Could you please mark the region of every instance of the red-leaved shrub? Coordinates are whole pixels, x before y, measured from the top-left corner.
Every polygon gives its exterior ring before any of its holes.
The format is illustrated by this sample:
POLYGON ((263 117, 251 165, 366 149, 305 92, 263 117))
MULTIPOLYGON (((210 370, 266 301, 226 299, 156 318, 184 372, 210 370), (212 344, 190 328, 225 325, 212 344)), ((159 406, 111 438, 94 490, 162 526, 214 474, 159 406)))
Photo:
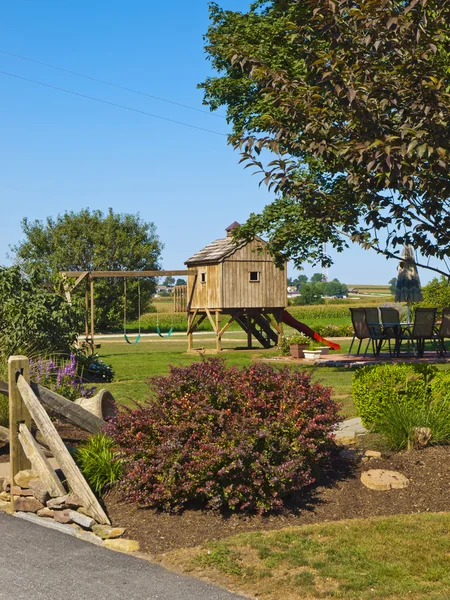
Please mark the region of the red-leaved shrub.
POLYGON ((124 461, 125 474, 119 486, 127 500, 162 509, 179 509, 194 501, 215 509, 237 510, 261 513, 281 508, 286 497, 313 483, 318 469, 328 461, 333 444, 332 425, 337 421, 337 407, 330 396, 330 389, 312 381, 309 372, 285 368, 279 369, 263 364, 256 364, 245 369, 227 368, 221 359, 214 358, 195 363, 187 367, 171 367, 169 376, 153 378, 150 383, 153 394, 146 404, 135 409, 126 409, 108 426, 107 434, 113 437, 124 461))

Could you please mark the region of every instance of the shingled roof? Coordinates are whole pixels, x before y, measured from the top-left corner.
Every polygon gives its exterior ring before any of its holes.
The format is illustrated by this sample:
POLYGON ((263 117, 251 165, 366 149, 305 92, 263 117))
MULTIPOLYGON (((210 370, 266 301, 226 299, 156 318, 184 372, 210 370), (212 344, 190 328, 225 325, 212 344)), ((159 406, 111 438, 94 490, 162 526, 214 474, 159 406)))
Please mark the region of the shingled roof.
POLYGON ((188 266, 199 264, 207 264, 220 262, 240 248, 246 245, 246 241, 238 244, 234 243, 232 237, 228 237, 215 240, 206 246, 201 250, 188 259, 185 263, 188 266))

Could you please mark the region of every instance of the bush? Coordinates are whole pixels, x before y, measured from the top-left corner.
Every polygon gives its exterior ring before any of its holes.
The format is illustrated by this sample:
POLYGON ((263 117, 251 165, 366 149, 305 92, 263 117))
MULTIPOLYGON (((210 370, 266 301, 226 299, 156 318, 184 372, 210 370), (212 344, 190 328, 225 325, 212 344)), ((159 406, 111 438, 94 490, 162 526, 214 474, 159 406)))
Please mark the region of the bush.
POLYGON ((433 365, 414 365, 399 364, 395 365, 382 365, 364 367, 356 372, 353 381, 353 395, 358 414, 361 416, 363 424, 378 433, 382 433, 393 448, 398 449, 408 447, 415 428, 428 428, 432 431, 430 443, 447 443, 450 439, 450 373, 440 372, 433 365))
POLYGON ((290 354, 290 345, 295 344, 308 345, 311 339, 300 333, 301 334, 296 334, 289 336, 282 336, 280 344, 278 345, 281 355, 286 356, 290 354))
POLYGON ((122 474, 122 462, 120 458, 114 450, 114 442, 111 438, 100 433, 90 438, 77 449, 75 453, 75 459, 84 476, 96 494, 100 494, 107 488, 119 480, 122 474))
POLYGON ((0 266, 0 359, 7 360, 8 356, 16 354, 47 355, 57 353, 69 354, 70 349, 76 338, 75 324, 77 317, 73 308, 69 305, 64 297, 41 286, 38 272, 28 278, 22 275, 19 267, 4 268, 0 266))
POLYGON ((86 355, 81 351, 77 351, 76 356, 77 370, 79 377, 81 377, 83 381, 90 382, 100 382, 107 383, 113 381, 115 373, 111 365, 108 365, 98 357, 98 354, 92 354, 86 355))
POLYGON ((161 509, 180 509, 193 502, 210 508, 234 511, 238 510, 261 513, 281 508, 286 498, 313 483, 318 470, 328 462, 333 444, 332 425, 337 421, 337 407, 330 397, 330 389, 312 382, 308 371, 277 369, 260 363, 244 369, 226 368, 222 360, 214 358, 180 368, 171 367, 169 376, 154 378, 150 384, 153 394, 146 404, 134 410, 127 408, 106 428, 123 456, 125 474, 120 486, 126 499, 161 509))
POLYGON ((443 308, 450 306, 450 285, 448 279, 442 276, 441 279, 435 278, 428 284, 422 288, 424 300, 420 303, 415 306, 431 308, 437 308, 437 316, 441 318, 443 308))
POLYGON ((430 386, 430 381, 437 372, 436 366, 425 364, 409 364, 399 363, 394 365, 388 364, 369 366, 358 369, 354 375, 352 385, 352 393, 357 412, 361 419, 364 426, 371 428, 384 419, 385 411, 393 404, 400 402, 406 406, 412 407, 419 404, 423 404, 429 394, 430 386))
POLYGON ((9 426, 9 400, 8 396, 1 394, 0 395, 0 426, 7 427, 9 426))

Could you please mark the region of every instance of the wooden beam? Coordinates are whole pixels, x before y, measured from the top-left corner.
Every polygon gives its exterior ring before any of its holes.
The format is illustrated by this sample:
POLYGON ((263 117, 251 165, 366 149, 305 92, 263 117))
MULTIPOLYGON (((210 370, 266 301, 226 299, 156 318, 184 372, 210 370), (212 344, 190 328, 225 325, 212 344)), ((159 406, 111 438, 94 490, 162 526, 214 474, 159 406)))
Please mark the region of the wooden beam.
POLYGON ((35 383, 31 383, 31 388, 34 393, 39 399, 45 407, 63 417, 75 425, 93 434, 98 433, 106 423, 103 420, 75 403, 46 388, 35 383))
MULTIPOLYGON (((46 408, 62 417, 73 424, 90 433, 94 434, 99 433, 106 423, 101 419, 81 406, 38 384, 31 382, 30 386, 35 394, 46 408)), ((0 380, 0 394, 8 395, 8 383, 0 380)))
POLYGON ((231 319, 225 324, 219 332, 219 337, 222 337, 223 335, 226 331, 231 325, 235 319, 242 315, 242 312, 238 312, 235 314, 231 315, 231 319))
MULTIPOLYGON (((192 274, 192 270, 150 270, 146 271, 95 271, 87 272, 92 278, 101 278, 114 277, 118 278, 125 277, 152 277, 179 276, 192 274)), ((75 271, 61 271, 59 275, 71 278, 79 278, 80 274, 85 272, 75 271)))
POLYGON ((94 281, 92 276, 90 276, 90 317, 91 337, 91 341, 93 349, 94 349, 94 343, 95 345, 94 337, 95 333, 94 332, 94 281))
MULTIPOLYGON (((19 424, 22 422, 26 424, 28 428, 31 428, 31 416, 25 401, 23 399, 17 383, 19 377, 28 385, 30 376, 29 365, 29 359, 25 356, 10 356, 8 362, 9 396, 9 431, 10 453, 10 477, 11 485, 13 485, 15 476, 20 470, 30 469, 31 465, 18 439, 19 429, 19 424)), ((13 496, 11 497, 12 508, 14 504, 13 496)))
POLYGON ((91 512, 93 517, 100 523, 105 524, 110 524, 109 519, 81 473, 59 435, 52 422, 28 383, 22 375, 19 375, 17 382, 17 387, 25 405, 40 431, 46 440, 55 458, 63 471, 72 490, 83 501, 83 506, 91 512))
POLYGON ((24 451, 30 462, 32 467, 38 474, 49 494, 53 497, 57 497, 65 495, 66 491, 51 465, 49 461, 44 454, 38 444, 34 439, 30 431, 24 423, 19 424, 19 432, 18 437, 24 451))
MULTIPOLYGON (((71 288, 70 289, 66 281, 64 284, 64 288, 66 292, 66 295, 69 294, 70 297, 70 292, 74 290, 78 285, 89 273, 89 271, 84 271, 82 272, 77 272, 80 273, 78 277, 75 282, 71 288)), ((60 272, 60 275, 64 277, 68 277, 69 276, 65 274, 67 273, 60 272)), ((71 272, 74 273, 76 272, 71 272)))
POLYGON ((217 336, 217 329, 216 324, 208 308, 205 307, 205 311, 211 324, 213 329, 217 336))
POLYGON ((198 275, 198 271, 195 271, 194 274, 191 270, 191 275, 193 274, 194 278, 189 299, 187 299, 187 311, 190 311, 195 289, 197 283, 198 275))

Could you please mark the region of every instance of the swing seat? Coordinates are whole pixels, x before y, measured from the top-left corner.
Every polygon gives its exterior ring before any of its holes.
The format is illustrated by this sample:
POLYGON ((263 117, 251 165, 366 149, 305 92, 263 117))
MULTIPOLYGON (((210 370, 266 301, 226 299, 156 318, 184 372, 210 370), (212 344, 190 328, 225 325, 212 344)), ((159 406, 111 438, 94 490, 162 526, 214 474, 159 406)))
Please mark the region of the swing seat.
POLYGON ((160 329, 159 324, 156 329, 157 333, 160 337, 165 338, 169 337, 172 333, 173 331, 173 327, 170 328, 170 329, 166 335, 162 334, 160 329))
POLYGON ((124 337, 125 341, 129 344, 132 345, 136 344, 140 341, 141 337, 141 336, 140 332, 137 337, 134 341, 130 341, 126 333, 125 332, 124 337))

